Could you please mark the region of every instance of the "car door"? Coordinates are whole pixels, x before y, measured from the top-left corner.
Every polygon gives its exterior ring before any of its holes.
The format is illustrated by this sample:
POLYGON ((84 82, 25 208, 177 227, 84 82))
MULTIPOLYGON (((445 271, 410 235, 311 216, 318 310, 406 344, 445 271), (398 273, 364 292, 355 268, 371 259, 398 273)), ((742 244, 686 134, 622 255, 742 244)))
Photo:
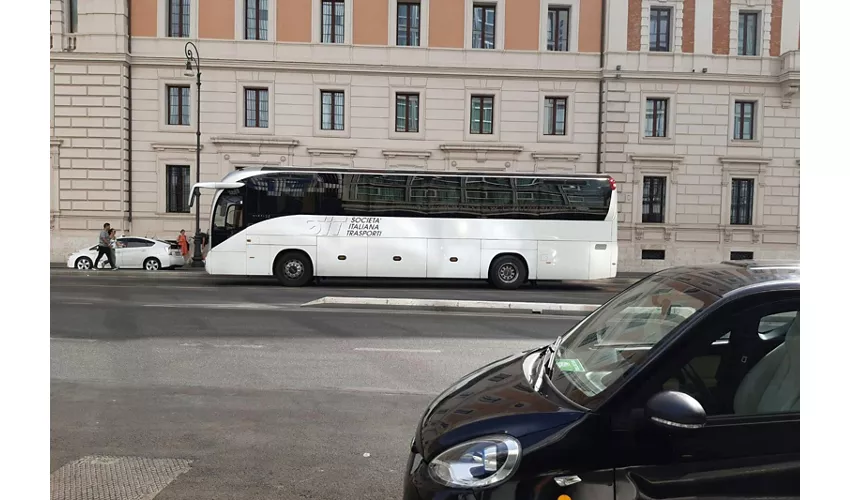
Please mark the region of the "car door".
POLYGON ((119 266, 129 268, 141 268, 150 251, 154 244, 152 241, 139 238, 126 237, 118 239, 119 247, 117 251, 121 256, 119 259, 119 266))
POLYGON ((790 330, 781 323, 792 318, 799 323, 799 295, 797 291, 763 293, 756 297, 746 297, 725 306, 693 325, 647 368, 645 376, 635 378, 627 387, 633 387, 633 395, 626 397, 612 419, 611 454, 617 458, 615 468, 616 500, 692 498, 799 498, 799 334, 784 336, 790 330), (673 390, 690 395, 705 408, 707 418, 704 427, 691 429, 666 427, 649 422, 642 414, 647 399, 662 390, 673 390), (782 367, 776 366, 777 354, 784 357, 782 367))

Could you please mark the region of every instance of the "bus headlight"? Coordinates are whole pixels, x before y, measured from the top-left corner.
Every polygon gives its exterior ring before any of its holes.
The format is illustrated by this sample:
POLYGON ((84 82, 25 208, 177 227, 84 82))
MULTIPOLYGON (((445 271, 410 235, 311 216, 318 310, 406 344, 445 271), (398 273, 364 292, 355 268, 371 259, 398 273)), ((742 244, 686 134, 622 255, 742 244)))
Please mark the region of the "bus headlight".
POLYGON ((447 450, 436 457, 429 465, 429 471, 432 478, 443 485, 456 488, 478 488, 492 486, 508 479, 518 467, 520 458, 521 447, 519 441, 509 435, 498 435, 485 437, 458 445, 447 450))

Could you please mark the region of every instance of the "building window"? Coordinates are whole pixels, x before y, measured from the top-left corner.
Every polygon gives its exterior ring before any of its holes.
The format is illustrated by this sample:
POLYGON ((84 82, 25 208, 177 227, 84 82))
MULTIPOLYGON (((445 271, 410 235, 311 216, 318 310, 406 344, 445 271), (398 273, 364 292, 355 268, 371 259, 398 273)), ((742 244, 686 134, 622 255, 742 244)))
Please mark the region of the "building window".
POLYGON ((756 56, 758 50, 759 14, 756 12, 740 12, 738 26, 738 55, 743 56, 756 56))
POLYGON ((670 42, 671 26, 670 24, 672 9, 668 8, 656 8, 654 7, 650 9, 650 27, 649 50, 655 52, 670 52, 670 42))
POLYGON ((268 89, 264 88, 245 88, 245 128, 268 128, 269 110, 269 101, 268 89))
POLYGON ((245 40, 268 40, 268 0, 245 0, 245 40))
POLYGON ((641 255, 642 260, 665 260, 666 254, 666 250, 643 249, 641 255))
POLYGON ((660 138, 667 137, 667 123, 668 121, 667 114, 669 100, 665 98, 649 98, 646 102, 645 131, 645 137, 651 137, 660 138))
POLYGON ((547 44, 547 50, 552 51, 569 51, 568 43, 569 37, 569 15, 570 11, 568 7, 550 7, 548 11, 547 44))
POLYGON ((734 261, 743 260, 754 260, 754 252, 750 251, 731 251, 730 256, 730 260, 734 261))
POLYGON ((396 44, 399 46, 420 46, 420 11, 421 5, 418 3, 399 3, 397 7, 397 39, 396 44))
POLYGON ((473 7, 472 47, 480 49, 495 49, 496 5, 489 5, 475 4, 473 7))
POLYGON ((754 131, 755 120, 756 102, 752 101, 735 101, 734 116, 734 133, 733 138, 736 140, 754 140, 755 136, 754 131))
POLYGON ((733 225, 752 225, 753 214, 754 186, 754 179, 732 179, 731 208, 731 214, 730 223, 733 225))
POLYGON ((344 43, 345 36, 345 31, 344 27, 345 21, 345 4, 344 0, 322 0, 322 43, 344 43))
POLYGON ((190 86, 185 86, 169 85, 167 88, 168 114, 167 121, 168 125, 190 125, 190 86))
POLYGON ((476 95, 471 98, 470 134, 493 134, 493 122, 494 100, 494 96, 486 96, 476 95))
POLYGON ((78 27, 78 0, 70 0, 68 3, 68 8, 67 17, 68 21, 67 26, 67 33, 77 33, 78 27))
POLYGON ((167 213, 189 213, 190 179, 190 167, 187 165, 166 165, 166 172, 167 179, 166 206, 167 213))
POLYGON ((400 93, 396 95, 396 132, 419 132, 419 94, 408 94, 400 93))
POLYGON ((666 177, 652 177, 648 176, 644 177, 643 186, 642 215, 642 223, 664 223, 666 177))
POLYGON ((321 129, 339 131, 344 130, 344 117, 345 101, 344 92, 340 91, 321 91, 321 102, 322 110, 321 129))
POLYGON ((168 0, 169 21, 168 24, 168 37, 181 37, 179 38, 189 37, 190 27, 190 0, 168 0))
POLYGON ((555 135, 562 136, 566 135, 567 97, 546 97, 544 103, 544 135, 555 135))

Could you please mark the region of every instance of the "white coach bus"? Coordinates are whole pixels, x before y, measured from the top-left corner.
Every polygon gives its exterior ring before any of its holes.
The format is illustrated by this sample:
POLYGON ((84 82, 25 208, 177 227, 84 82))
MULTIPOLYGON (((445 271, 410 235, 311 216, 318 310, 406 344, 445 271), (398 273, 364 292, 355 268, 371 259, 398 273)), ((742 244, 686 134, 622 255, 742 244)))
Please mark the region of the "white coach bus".
POLYGON ((514 289, 525 283, 540 280, 589 280, 615 277, 618 256, 616 183, 608 176, 497 174, 478 174, 334 170, 264 167, 233 171, 220 182, 195 184, 193 191, 213 190, 209 251, 205 263, 207 273, 214 275, 275 276, 284 286, 304 286, 317 277, 350 277, 486 279, 497 288, 514 289))

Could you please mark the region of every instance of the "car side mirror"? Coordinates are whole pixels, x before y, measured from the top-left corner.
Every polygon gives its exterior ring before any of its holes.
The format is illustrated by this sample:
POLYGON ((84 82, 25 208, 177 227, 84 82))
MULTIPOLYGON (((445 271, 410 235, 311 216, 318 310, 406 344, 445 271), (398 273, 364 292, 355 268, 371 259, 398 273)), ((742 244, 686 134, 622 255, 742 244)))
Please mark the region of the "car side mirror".
POLYGON ((654 424, 668 429, 679 430, 699 429, 706 424, 706 412, 700 403, 690 395, 675 391, 663 391, 652 396, 646 404, 645 415, 654 424))

